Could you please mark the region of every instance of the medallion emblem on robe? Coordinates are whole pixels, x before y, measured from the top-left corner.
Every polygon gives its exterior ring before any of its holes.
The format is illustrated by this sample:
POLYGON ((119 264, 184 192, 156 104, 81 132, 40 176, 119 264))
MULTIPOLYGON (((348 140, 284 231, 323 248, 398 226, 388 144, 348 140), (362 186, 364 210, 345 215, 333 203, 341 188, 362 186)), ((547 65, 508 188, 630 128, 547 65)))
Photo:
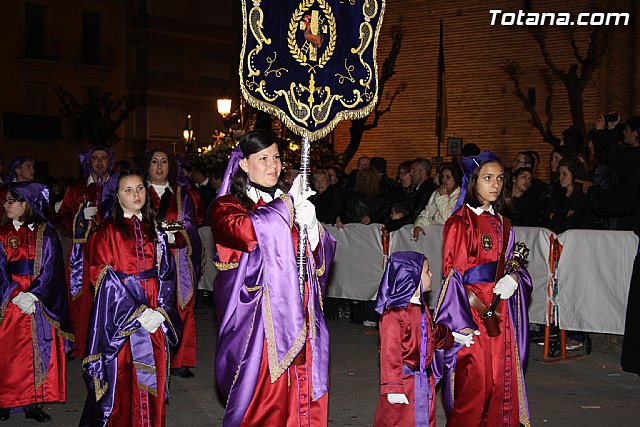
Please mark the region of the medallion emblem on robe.
POLYGON ((482 248, 486 251, 488 251, 492 249, 493 243, 492 239, 490 235, 486 233, 483 233, 481 237, 481 242, 482 248))

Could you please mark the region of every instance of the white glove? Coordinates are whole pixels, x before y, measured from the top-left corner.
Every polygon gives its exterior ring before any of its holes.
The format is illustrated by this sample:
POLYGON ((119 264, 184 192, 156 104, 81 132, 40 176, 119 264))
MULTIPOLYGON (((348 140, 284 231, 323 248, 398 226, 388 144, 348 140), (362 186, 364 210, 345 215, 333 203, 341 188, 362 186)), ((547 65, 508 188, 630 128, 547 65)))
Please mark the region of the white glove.
POLYGON ((308 200, 304 200, 301 204, 295 207, 295 222, 302 226, 303 224, 308 229, 318 228, 317 227, 316 210, 314 205, 308 200))
POLYGON ((98 208, 94 206, 90 206, 83 209, 83 213, 84 217, 85 220, 89 220, 89 219, 97 214, 98 208))
POLYGON ((387 394, 387 399, 390 404, 404 404, 408 405, 410 403, 409 402, 405 394, 399 393, 391 393, 387 394))
POLYGON ((175 235, 178 231, 179 230, 172 230, 170 231, 165 231, 166 235, 167 235, 168 243, 171 244, 175 243, 176 238, 175 235))
POLYGON ((163 315, 157 311, 149 308, 148 308, 142 313, 141 313, 137 319, 142 327, 150 333, 155 333, 159 326, 163 323, 165 319, 163 315))
POLYGON ((496 284, 493 289, 493 293, 499 295, 501 299, 507 299, 511 297, 514 293, 518 286, 518 283, 510 275, 506 275, 499 280, 496 284))
POLYGON ((303 192, 301 185, 301 175, 298 175, 294 180, 290 189, 289 193, 293 199, 294 207, 297 211, 298 206, 299 206, 312 195, 316 194, 316 192, 310 189, 303 192))
POLYGON ((13 298, 12 301, 15 305, 19 307, 23 314, 30 315, 34 313, 36 308, 35 303, 38 299, 35 295, 29 292, 21 292, 13 298))
POLYGON ((480 335, 480 331, 476 330, 475 331, 467 335, 458 333, 459 332, 452 332, 453 337, 455 342, 464 346, 468 348, 473 344, 475 344, 475 341, 473 339, 475 336, 480 335))

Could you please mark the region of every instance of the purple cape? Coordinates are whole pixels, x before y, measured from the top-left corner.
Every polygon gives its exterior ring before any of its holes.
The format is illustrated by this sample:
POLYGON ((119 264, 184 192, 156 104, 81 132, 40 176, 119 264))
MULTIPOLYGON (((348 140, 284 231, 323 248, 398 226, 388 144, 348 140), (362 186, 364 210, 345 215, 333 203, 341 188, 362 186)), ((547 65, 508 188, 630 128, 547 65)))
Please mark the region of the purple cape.
MULTIPOLYGON (((528 307, 533 286, 530 276, 524 267, 512 273, 518 276, 518 290, 508 301, 509 316, 513 325, 516 341, 516 350, 520 360, 520 367, 517 371, 518 383, 522 387, 519 391, 520 406, 525 408, 527 419, 529 418, 527 397, 524 379, 524 371, 527 360, 529 345, 529 334, 528 307)), ((452 269, 444 280, 440 295, 434 313, 434 320, 447 326, 453 331, 467 333, 478 328, 473 319, 461 272, 452 269)), ((451 349, 447 350, 436 349, 433 366, 436 383, 443 377, 442 391, 445 411, 447 415, 452 411, 454 401, 452 383, 456 365, 457 351, 463 347, 456 343, 451 349)), ((513 227, 510 232, 506 258, 508 260, 512 258, 515 242, 513 227)))
POLYGON ((293 207, 288 196, 283 196, 260 208, 249 214, 256 233, 258 245, 251 253, 243 253, 236 268, 219 272, 214 287, 219 329, 215 367, 217 384, 222 393, 228 397, 223 426, 236 426, 240 424, 253 396, 262 359, 263 344, 266 340, 270 376, 272 381, 283 375, 308 338, 312 352, 312 400, 316 400, 328 392, 329 338, 322 310, 321 298, 324 293, 331 263, 335 252, 335 240, 324 229, 320 227, 320 241, 313 256, 308 257, 307 270, 309 281, 309 299, 306 309, 312 329, 308 331, 305 322, 305 309, 302 303, 298 281, 294 245, 291 237, 291 228, 293 207))
MULTIPOLYGON (((36 226, 36 258, 33 264, 33 268, 27 273, 35 275, 27 291, 38 297, 34 318, 36 327, 37 349, 41 361, 40 366, 34 366, 34 370, 39 373, 38 377, 44 381, 49 367, 52 335, 50 326, 54 327, 58 335, 64 338, 64 348, 67 353, 73 346, 74 336, 69 332, 71 329, 68 314, 68 306, 62 249, 56 232, 50 225, 40 224, 36 226)), ((11 294, 18 285, 8 271, 8 265, 5 248, 0 248, 0 323, 9 302, 11 294)))
POLYGON ((188 192, 185 188, 177 186, 176 190, 176 194, 178 210, 178 220, 183 221, 185 228, 179 232, 183 237, 187 243, 186 247, 171 250, 175 253, 176 269, 176 285, 178 292, 177 304, 183 309, 194 295, 201 269, 202 243, 198 231, 196 213, 197 208, 188 192))
MULTIPOLYGON (((101 279, 97 285, 97 292, 91 311, 83 368, 86 383, 89 389, 80 423, 81 426, 107 426, 113 409, 118 369, 117 356, 126 342, 130 342, 133 360, 151 366, 155 366, 151 341, 148 332, 142 328, 137 318, 149 305, 143 290, 133 275, 125 275, 115 271, 107 265, 101 279)), ((159 232, 157 249, 158 271, 145 271, 139 278, 159 277, 158 310, 163 310, 166 319, 162 326, 166 339, 166 351, 169 351, 168 345, 176 345, 181 332, 181 319, 175 307, 175 289, 174 285, 175 267, 173 258, 168 250, 164 233, 159 232)), ((137 375, 137 382, 152 392, 158 388, 155 374, 140 371, 137 375)), ((168 374, 166 392, 168 397, 168 374)))

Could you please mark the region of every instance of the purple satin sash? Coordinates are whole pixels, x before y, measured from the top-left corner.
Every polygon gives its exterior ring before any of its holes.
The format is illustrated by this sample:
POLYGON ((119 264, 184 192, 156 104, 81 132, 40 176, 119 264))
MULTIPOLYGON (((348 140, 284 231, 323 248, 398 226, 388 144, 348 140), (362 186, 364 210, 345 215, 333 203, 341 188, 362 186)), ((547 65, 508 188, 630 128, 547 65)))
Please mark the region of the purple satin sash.
POLYGON ((74 300, 78 297, 82 290, 83 262, 84 244, 78 243, 73 243, 72 246, 69 262, 70 291, 72 299, 74 300))
MULTIPOLYGON (((429 423, 430 409, 433 404, 433 395, 428 378, 431 374, 430 370, 428 371, 413 371, 408 365, 403 365, 402 370, 403 375, 414 375, 414 414, 415 426, 421 426, 428 427, 429 423)), ((421 359, 421 364, 423 363, 421 359)))
POLYGON ((73 220, 72 228, 73 234, 72 244, 69 262, 69 279, 70 293, 73 300, 77 298, 82 291, 83 271, 83 264, 84 246, 87 240, 90 231, 91 221, 84 218, 82 209, 87 206, 86 202, 81 203, 78 211, 73 220))
POLYGON ((464 284, 490 283, 495 281, 496 272, 498 263, 497 261, 492 261, 494 262, 489 262, 478 265, 465 271, 463 276, 463 280, 464 284))

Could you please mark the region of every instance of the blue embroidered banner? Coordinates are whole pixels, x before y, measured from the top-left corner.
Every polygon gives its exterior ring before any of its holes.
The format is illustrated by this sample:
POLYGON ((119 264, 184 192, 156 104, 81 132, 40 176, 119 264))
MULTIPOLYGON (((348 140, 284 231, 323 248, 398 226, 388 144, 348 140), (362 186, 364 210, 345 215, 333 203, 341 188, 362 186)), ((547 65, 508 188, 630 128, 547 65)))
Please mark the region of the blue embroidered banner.
POLYGON ((378 37, 384 16, 385 0, 243 0, 244 37, 240 61, 241 90, 244 97, 251 106, 278 117, 292 131, 313 141, 327 135, 340 120, 351 120, 363 117, 370 113, 378 100, 378 85, 376 55, 378 37))

